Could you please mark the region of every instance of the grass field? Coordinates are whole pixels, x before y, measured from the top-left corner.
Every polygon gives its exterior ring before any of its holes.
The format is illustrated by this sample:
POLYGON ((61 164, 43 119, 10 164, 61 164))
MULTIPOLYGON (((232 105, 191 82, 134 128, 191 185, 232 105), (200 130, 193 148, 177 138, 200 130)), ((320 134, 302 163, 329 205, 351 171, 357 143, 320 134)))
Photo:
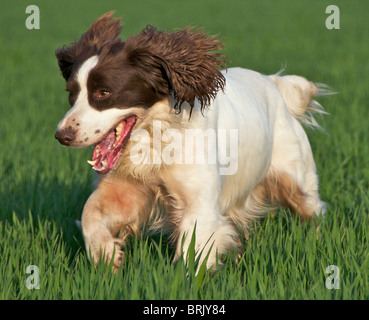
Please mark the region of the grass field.
POLYGON ((369 51, 368 44, 369 36, 368 1, 286 1, 235 1, 212 0, 168 1, 151 0, 125 1, 44 1, 32 1, 40 8, 40 30, 28 30, 25 26, 27 1, 13 1, 0 12, 0 162, 0 299, 283 299, 369 299, 369 51), (92 152, 91 148, 76 150, 61 147, 54 138, 55 127, 67 109, 67 97, 54 54, 55 49, 78 38, 98 16, 114 8, 116 17, 122 16, 124 27, 122 37, 137 33, 148 23, 165 30, 193 25, 202 27, 212 34, 219 34, 225 45, 225 52, 230 58, 229 66, 240 66, 271 74, 286 66, 285 74, 300 74, 314 81, 328 84, 339 94, 320 99, 329 115, 318 120, 326 132, 308 130, 320 179, 321 196, 329 205, 325 220, 320 221, 318 237, 312 225, 302 225, 292 218, 289 212, 280 210, 275 217, 256 223, 239 264, 235 263, 236 254, 231 253, 225 257, 224 266, 214 274, 207 273, 196 277, 191 267, 187 275, 182 263, 172 264, 173 250, 162 235, 132 239, 127 247, 124 268, 115 276, 105 264, 93 269, 87 259, 82 238, 74 221, 80 218, 83 205, 91 192, 94 176, 86 162, 92 152), (325 8, 334 2, 340 9, 340 30, 327 30, 325 26, 325 8), (26 288, 26 267, 35 264, 40 270, 40 288, 31 290, 26 288), (340 289, 327 290, 325 283, 329 275, 325 271, 330 264, 339 267, 340 289))

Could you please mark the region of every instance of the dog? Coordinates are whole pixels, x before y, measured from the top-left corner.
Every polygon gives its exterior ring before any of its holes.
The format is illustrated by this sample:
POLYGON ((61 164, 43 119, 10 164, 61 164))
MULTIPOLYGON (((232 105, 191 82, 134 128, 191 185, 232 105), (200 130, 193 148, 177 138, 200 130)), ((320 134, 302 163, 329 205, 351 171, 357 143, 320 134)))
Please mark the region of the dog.
POLYGON ((240 246, 241 229, 246 234, 255 220, 265 216, 271 209, 279 207, 287 208, 302 220, 314 219, 325 212, 325 203, 320 199, 318 191, 318 178, 311 148, 302 124, 313 127, 319 126, 312 115, 325 112, 314 98, 325 92, 316 84, 296 75, 283 76, 279 73, 269 76, 241 68, 225 68, 226 56, 219 52, 224 46, 217 37, 207 35, 203 30, 188 28, 173 32, 165 32, 149 25, 142 32, 123 41, 118 37, 121 31, 120 19, 112 17, 112 11, 96 20, 78 41, 55 50, 59 67, 65 80, 71 107, 59 124, 55 136, 61 144, 70 147, 85 147, 94 145, 92 160, 88 161, 97 173, 96 189, 87 200, 82 213, 82 230, 88 257, 96 264, 102 256, 118 269, 123 260, 123 248, 127 237, 138 233, 151 221, 151 228, 167 231, 176 247, 175 260, 181 256, 186 259, 192 236, 200 263, 205 262, 208 269, 215 268, 222 255, 240 246))

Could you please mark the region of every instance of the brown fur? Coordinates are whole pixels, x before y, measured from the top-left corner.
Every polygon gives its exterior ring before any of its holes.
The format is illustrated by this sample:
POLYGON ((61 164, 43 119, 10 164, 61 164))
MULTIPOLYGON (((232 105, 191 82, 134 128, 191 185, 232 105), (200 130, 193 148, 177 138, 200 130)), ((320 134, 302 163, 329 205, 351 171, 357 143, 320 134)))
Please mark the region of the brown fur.
POLYGON ((108 45, 110 46, 122 44, 121 40, 117 38, 121 31, 120 19, 113 19, 112 16, 114 12, 112 11, 107 13, 95 21, 88 30, 80 37, 79 41, 73 43, 69 46, 64 46, 56 50, 55 54, 58 60, 58 64, 64 78, 68 80, 72 74, 78 67, 82 63, 87 59, 92 56, 99 53, 104 47, 108 45))
POLYGON ((121 228, 129 225, 135 235, 137 234, 143 221, 147 220, 147 213, 151 204, 149 200, 152 198, 152 194, 151 190, 141 183, 138 183, 133 180, 126 180, 124 181, 120 180, 104 179, 99 182, 97 190, 99 191, 100 197, 99 203, 102 212, 114 216, 114 218, 110 217, 108 218, 115 223, 113 223, 111 229, 112 234, 118 234, 121 228), (115 222, 120 221, 120 224, 115 222))
MULTIPOLYGON (((254 220, 264 217, 268 211, 282 207, 289 209, 293 215, 297 215, 301 221, 307 221, 312 218, 315 224, 316 224, 314 213, 309 207, 308 202, 308 195, 304 193, 300 185, 288 174, 284 172, 277 171, 273 168, 267 175, 254 189, 246 201, 246 203, 240 203, 233 207, 233 209, 228 211, 228 214, 235 224, 239 226, 243 229, 246 239, 248 238, 249 229, 251 228, 254 220), (244 211, 247 206, 247 212, 244 211)), ((274 211, 272 211, 272 215, 274 215, 274 211)))
POLYGON ((179 109, 181 104, 186 101, 193 107, 196 97, 199 101, 202 109, 209 104, 211 99, 214 98, 218 90, 223 89, 225 84, 225 79, 218 69, 220 67, 224 67, 224 55, 217 53, 212 53, 212 51, 222 49, 222 43, 214 37, 209 37, 200 31, 195 31, 189 28, 176 32, 168 33, 158 30, 152 26, 147 26, 141 33, 136 36, 128 38, 124 47, 128 60, 139 69, 148 80, 155 90, 168 94, 172 90, 179 109))
POLYGON ((225 68, 225 58, 223 54, 212 52, 222 49, 223 45, 217 38, 206 35, 203 31, 189 28, 175 32, 168 32, 160 31, 149 25, 140 34, 128 38, 124 43, 117 37, 122 29, 118 19, 112 19, 113 12, 109 12, 94 22, 87 32, 83 34, 79 40, 71 45, 62 47, 55 52, 61 72, 67 83, 67 89, 71 95, 70 101, 74 101, 73 97, 78 95, 78 89, 69 84, 73 79, 74 73, 83 62, 93 55, 99 55, 98 65, 91 72, 89 83, 89 103, 98 110, 103 110, 111 107, 124 108, 138 105, 148 108, 172 93, 176 101, 174 107, 180 112, 182 103, 187 102, 193 107, 197 98, 203 111, 220 90, 224 90, 225 78, 217 68, 225 68), (101 101, 94 101, 92 94, 94 90, 105 89, 114 93, 111 98, 101 101))
POLYGON ((276 205, 284 207, 289 209, 293 214, 297 213, 301 220, 306 220, 310 218, 314 217, 313 213, 308 207, 305 202, 307 196, 302 190, 300 186, 295 182, 291 176, 286 173, 280 172, 269 174, 257 188, 256 191, 257 194, 260 199, 265 199, 266 201, 270 201, 271 205, 276 205))

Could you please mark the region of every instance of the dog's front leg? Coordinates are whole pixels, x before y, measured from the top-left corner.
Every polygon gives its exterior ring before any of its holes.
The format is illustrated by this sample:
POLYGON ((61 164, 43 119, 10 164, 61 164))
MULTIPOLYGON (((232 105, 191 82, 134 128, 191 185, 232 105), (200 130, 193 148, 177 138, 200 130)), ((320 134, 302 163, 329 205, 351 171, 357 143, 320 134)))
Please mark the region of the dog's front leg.
POLYGON ((109 223, 105 213, 102 211, 101 198, 99 195, 99 191, 97 189, 90 197, 84 207, 82 215, 82 228, 87 254, 89 258, 96 265, 100 258, 101 257, 110 262, 113 256, 114 259, 113 266, 118 269, 123 259, 123 252, 120 245, 119 239, 114 238, 108 225, 109 223))
POLYGON ((147 204, 148 194, 141 185, 127 181, 108 180, 106 179, 99 182, 97 189, 90 196, 84 207, 82 215, 82 229, 87 253, 89 258, 96 265, 100 258, 102 258, 109 262, 113 259, 113 265, 116 270, 122 264, 123 256, 122 246, 127 235, 137 232, 148 211, 147 204))
POLYGON ((214 269, 219 258, 230 249, 238 246, 238 235, 235 229, 227 218, 221 216, 215 211, 207 211, 208 216, 213 215, 213 217, 209 217, 199 216, 197 211, 196 215, 192 214, 188 214, 183 218, 182 223, 179 227, 180 231, 175 260, 182 254, 185 261, 189 258, 188 254, 192 239, 193 239, 193 233, 195 230, 194 247, 196 254, 196 258, 199 258, 198 268, 200 267, 207 257, 206 266, 209 269, 214 269))
POLYGON ((196 258, 199 258, 199 267, 206 259, 206 264, 207 268, 214 268, 219 257, 230 249, 237 246, 238 233, 231 222, 230 219, 220 212, 219 201, 221 187, 216 168, 207 166, 194 166, 181 168, 181 177, 185 175, 186 179, 173 179, 172 183, 167 185, 168 191, 172 199, 177 199, 168 210, 172 216, 177 216, 176 228, 177 248, 174 260, 182 256, 186 261, 189 257, 188 254, 192 239, 194 239, 194 247, 196 254, 196 258), (204 183, 201 182, 206 180, 206 188, 204 183), (193 238, 194 229, 196 231, 193 238))

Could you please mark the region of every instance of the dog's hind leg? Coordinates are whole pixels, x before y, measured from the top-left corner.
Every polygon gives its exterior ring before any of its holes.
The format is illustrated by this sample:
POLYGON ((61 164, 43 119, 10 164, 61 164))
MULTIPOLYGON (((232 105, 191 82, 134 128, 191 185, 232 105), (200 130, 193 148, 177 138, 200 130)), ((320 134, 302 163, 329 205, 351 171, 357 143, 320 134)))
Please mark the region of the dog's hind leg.
MULTIPOLYGON (((312 152, 308 138, 301 124, 302 123, 310 127, 319 127, 313 116, 314 113, 325 114, 324 110, 317 101, 313 100, 316 96, 331 94, 323 85, 318 86, 304 78, 299 76, 284 76, 274 75, 270 77, 275 83, 280 91, 285 102, 285 107, 279 107, 275 127, 275 134, 272 161, 272 168, 266 182, 272 189, 278 185, 285 191, 290 190, 290 199, 288 203, 290 207, 301 210, 302 216, 307 216, 324 214, 326 206, 324 202, 320 200, 318 192, 318 178, 312 152)), ((288 193, 280 191, 278 198, 285 198, 288 193)))
POLYGON ((262 183, 261 185, 264 189, 266 197, 270 201, 272 205, 277 205, 286 208, 290 209, 293 214, 297 214, 301 220, 306 220, 314 217, 314 212, 307 200, 307 194, 303 191, 302 187, 292 176, 287 173, 283 172, 278 172, 274 171, 274 172, 269 173, 262 183))
MULTIPOLYGON (((294 125, 292 130, 284 136, 283 143, 276 142, 270 169, 265 179, 261 184, 267 197, 273 203, 288 208, 294 213, 298 213, 302 221, 325 213, 325 203, 320 199, 318 191, 318 178, 311 148, 307 137, 300 123, 293 119, 294 125)), ((288 130, 285 126, 284 131, 288 130)))

